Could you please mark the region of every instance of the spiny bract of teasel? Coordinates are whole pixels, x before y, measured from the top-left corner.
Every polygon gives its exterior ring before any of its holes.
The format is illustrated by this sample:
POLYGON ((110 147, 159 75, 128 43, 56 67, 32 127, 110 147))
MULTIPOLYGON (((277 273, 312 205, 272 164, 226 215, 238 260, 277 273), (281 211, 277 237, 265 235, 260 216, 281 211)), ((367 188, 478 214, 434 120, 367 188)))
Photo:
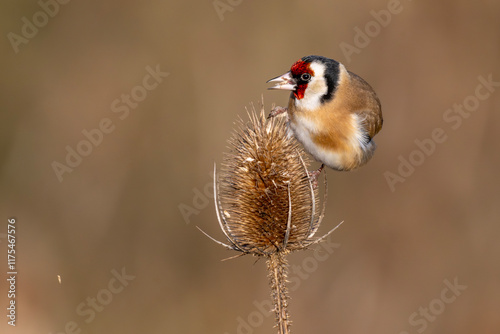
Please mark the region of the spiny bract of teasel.
POLYGON ((230 244, 225 247, 247 254, 266 256, 280 252, 286 252, 303 249, 320 239, 313 239, 323 216, 324 208, 322 213, 318 214, 318 189, 312 186, 308 173, 308 158, 301 146, 288 132, 285 118, 279 117, 266 119, 263 106, 259 116, 254 108, 248 113, 250 121, 246 122, 240 119, 234 132, 229 141, 229 152, 225 154, 219 176, 214 170, 215 205, 220 225, 230 244))

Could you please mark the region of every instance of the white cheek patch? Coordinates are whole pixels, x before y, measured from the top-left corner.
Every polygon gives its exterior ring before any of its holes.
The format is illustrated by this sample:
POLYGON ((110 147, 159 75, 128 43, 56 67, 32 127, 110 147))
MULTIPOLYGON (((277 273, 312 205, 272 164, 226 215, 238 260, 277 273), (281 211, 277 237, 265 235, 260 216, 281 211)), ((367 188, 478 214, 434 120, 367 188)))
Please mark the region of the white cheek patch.
POLYGON ((321 106, 321 97, 328 92, 328 88, 326 80, 324 79, 325 67, 323 64, 312 62, 309 67, 314 71, 314 76, 309 83, 304 93, 304 96, 301 100, 297 99, 295 103, 298 109, 302 110, 313 111, 317 109, 321 106))

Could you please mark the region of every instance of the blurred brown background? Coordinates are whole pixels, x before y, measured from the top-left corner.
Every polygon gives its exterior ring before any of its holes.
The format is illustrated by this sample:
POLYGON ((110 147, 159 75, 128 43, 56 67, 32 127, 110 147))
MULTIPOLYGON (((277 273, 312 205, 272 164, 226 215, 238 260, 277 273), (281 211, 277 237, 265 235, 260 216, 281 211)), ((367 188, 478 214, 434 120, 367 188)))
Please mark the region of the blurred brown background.
POLYGON ((373 160, 359 171, 344 173, 328 170, 330 195, 322 232, 345 220, 329 242, 341 245, 325 259, 319 262, 312 251, 293 254, 289 262, 304 269, 300 286, 290 293, 293 333, 498 333, 500 329, 499 192, 500 26, 498 1, 352 1, 348 2, 292 1, 71 1, 66 4, 40 1, 3 1, 0 7, 2 40, 1 57, 0 189, 1 333, 274 333, 272 314, 259 312, 254 304, 270 298, 264 262, 249 257, 223 262, 219 260, 233 255, 200 234, 195 225, 222 240, 209 192, 214 161, 219 163, 237 115, 245 116, 245 107, 264 98, 267 110, 274 103, 286 105, 287 93, 266 90, 266 80, 283 73, 300 57, 314 53, 336 59, 371 83, 382 101, 385 123, 377 139, 378 149, 373 160), (11 216, 17 218, 17 327, 7 326, 7 220, 11 216), (422 154, 414 140, 427 140, 437 127, 443 130, 446 141, 428 146, 429 155, 422 154), (88 154, 66 165, 67 147, 88 154), (86 146, 84 130, 94 134, 97 145, 86 146), (400 166, 402 159, 418 163, 413 172, 400 166), (398 168, 407 173, 390 186, 387 175, 398 175, 398 168), (463 116, 447 109, 468 103, 463 116), (357 49, 348 55, 340 48, 348 44, 357 49), (489 75, 496 84, 478 87, 489 75), (107 134, 94 132, 104 121, 107 134), (67 166, 58 177, 53 166, 67 166), (371 34, 363 39, 356 27, 371 34), (156 81, 147 74, 159 69, 156 81), (124 101, 132 93, 136 100, 124 101))

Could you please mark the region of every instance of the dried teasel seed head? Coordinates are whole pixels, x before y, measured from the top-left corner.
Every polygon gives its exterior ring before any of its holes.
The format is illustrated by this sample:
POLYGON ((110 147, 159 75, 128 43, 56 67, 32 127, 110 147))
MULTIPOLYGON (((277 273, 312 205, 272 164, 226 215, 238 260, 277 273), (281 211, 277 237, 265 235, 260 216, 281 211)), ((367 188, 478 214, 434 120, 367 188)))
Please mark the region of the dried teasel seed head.
POLYGON ((220 174, 214 179, 216 208, 220 225, 230 244, 224 246, 246 253, 262 256, 267 256, 279 252, 285 252, 302 249, 316 241, 312 239, 318 228, 323 214, 318 214, 318 189, 312 186, 308 173, 309 161, 301 145, 288 133, 286 119, 282 117, 267 119, 262 105, 259 116, 253 105, 249 114, 249 122, 239 120, 237 127, 229 141, 229 152, 224 155, 220 174))

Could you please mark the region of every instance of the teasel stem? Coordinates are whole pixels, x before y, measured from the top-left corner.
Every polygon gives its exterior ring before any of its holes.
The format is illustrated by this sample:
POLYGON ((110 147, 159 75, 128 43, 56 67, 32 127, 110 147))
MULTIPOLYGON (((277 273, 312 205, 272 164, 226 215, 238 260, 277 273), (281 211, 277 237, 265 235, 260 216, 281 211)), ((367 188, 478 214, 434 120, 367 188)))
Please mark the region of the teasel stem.
POLYGON ((270 255, 267 260, 267 266, 269 274, 271 288, 277 327, 278 327, 278 334, 290 334, 290 323, 288 311, 288 291, 286 286, 286 282, 288 270, 288 264, 286 257, 287 251, 281 251, 270 255))
POLYGON ((319 191, 317 186, 313 186, 308 171, 310 162, 304 150, 289 132, 287 118, 283 117, 266 118, 263 101, 259 112, 253 107, 248 111, 249 121, 238 120, 236 128, 229 141, 229 151, 225 154, 219 174, 214 164, 214 201, 217 220, 226 239, 226 243, 217 240, 200 229, 206 236, 227 249, 236 251, 243 255, 251 255, 261 258, 266 258, 278 334, 289 334, 291 322, 288 312, 288 291, 286 287, 288 267, 286 257, 290 252, 307 249, 323 240, 339 227, 342 222, 322 237, 314 238, 325 214, 327 194, 327 180, 324 172, 324 193, 322 209, 318 213, 319 199, 319 191))

